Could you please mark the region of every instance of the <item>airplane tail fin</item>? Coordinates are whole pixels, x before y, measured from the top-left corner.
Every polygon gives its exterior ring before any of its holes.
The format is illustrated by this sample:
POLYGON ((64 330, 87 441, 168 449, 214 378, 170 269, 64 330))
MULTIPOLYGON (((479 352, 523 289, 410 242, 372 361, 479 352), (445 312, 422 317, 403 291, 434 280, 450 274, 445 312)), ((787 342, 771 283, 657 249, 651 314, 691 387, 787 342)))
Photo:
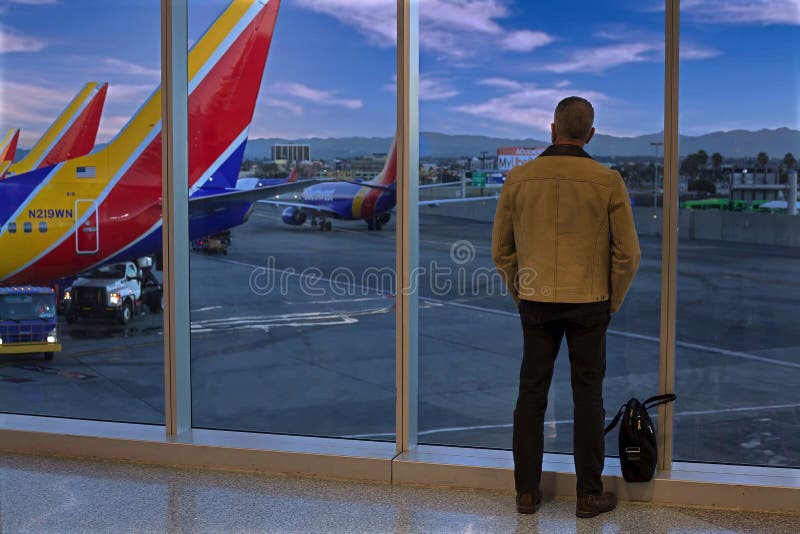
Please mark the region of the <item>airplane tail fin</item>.
POLYGON ((393 186, 396 182, 397 178, 397 150, 396 137, 393 141, 387 157, 385 165, 383 169, 371 182, 373 184, 385 187, 393 186))
POLYGON ((85 85, 23 159, 11 166, 8 173, 19 174, 41 168, 84 155, 90 152, 94 146, 108 87, 107 83, 90 82, 85 85))
POLYGON ((299 162, 296 162, 294 167, 286 183, 292 183, 296 181, 297 181, 299 168, 299 162))
POLYGON ((18 128, 12 128, 4 138, 0 142, 0 180, 3 180, 9 168, 12 164, 16 154, 16 150, 20 131, 18 128))

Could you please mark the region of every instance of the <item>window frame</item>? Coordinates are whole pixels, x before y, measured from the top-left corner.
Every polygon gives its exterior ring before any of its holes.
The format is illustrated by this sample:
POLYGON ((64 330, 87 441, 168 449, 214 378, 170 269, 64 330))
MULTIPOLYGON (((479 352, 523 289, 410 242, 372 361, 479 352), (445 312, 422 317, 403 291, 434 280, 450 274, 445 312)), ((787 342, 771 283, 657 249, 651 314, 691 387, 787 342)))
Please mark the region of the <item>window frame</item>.
MULTIPOLYGON (((513 460, 509 451, 417 445, 418 380, 418 289, 411 280, 418 263, 419 73, 419 0, 397 0, 397 116, 398 170, 396 262, 398 277, 396 327, 396 443, 193 429, 191 423, 189 279, 188 228, 188 198, 184 191, 188 167, 187 0, 161 0, 164 277, 165 294, 164 341, 165 418, 162 426, 91 421, 0 413, 0 449, 17 452, 89 457, 160 464, 305 474, 395 483, 438 484, 505 490, 513 490, 513 460)), ((652 483, 630 486, 623 483, 616 458, 606 458, 606 484, 624 499, 679 504, 773 510, 797 510, 800 499, 800 469, 736 466, 674 462, 672 456, 673 406, 659 406, 659 471, 652 483)), ((664 203, 662 210, 662 262, 659 364, 659 394, 674 391, 675 349, 678 195, 678 150, 679 0, 665 0, 664 203)), ((561 496, 574 496, 575 480, 571 454, 545 454, 544 492, 561 496)))

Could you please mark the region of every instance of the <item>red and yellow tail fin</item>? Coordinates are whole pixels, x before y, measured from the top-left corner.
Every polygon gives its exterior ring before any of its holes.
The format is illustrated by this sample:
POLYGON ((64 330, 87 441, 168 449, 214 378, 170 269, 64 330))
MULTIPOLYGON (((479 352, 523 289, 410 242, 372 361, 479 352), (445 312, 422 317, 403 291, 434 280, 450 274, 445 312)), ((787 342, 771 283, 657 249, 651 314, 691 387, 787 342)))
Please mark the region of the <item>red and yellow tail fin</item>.
POLYGON ((20 174, 82 156, 90 152, 94 146, 108 87, 107 83, 90 82, 85 85, 23 159, 7 169, 10 174, 20 174))
POLYGON ((0 181, 4 178, 9 168, 12 164, 15 156, 20 130, 17 128, 12 128, 4 138, 0 142, 0 181))
POLYGON ((397 148, 396 139, 394 139, 388 154, 384 168, 371 182, 376 185, 387 187, 394 185, 397 179, 397 148))

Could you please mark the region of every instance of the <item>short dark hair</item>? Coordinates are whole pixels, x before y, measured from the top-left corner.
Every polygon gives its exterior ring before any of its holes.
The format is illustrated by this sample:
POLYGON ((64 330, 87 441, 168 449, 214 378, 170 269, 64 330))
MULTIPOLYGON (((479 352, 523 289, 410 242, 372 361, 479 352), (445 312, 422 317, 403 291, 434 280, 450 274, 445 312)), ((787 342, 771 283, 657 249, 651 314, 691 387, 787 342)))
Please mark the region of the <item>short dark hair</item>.
POLYGON ((561 100, 557 105, 554 116, 554 120, 557 136, 567 138, 579 140, 584 140, 588 137, 593 126, 594 116, 594 110, 592 104, 587 100, 581 97, 575 96, 571 96, 561 100))

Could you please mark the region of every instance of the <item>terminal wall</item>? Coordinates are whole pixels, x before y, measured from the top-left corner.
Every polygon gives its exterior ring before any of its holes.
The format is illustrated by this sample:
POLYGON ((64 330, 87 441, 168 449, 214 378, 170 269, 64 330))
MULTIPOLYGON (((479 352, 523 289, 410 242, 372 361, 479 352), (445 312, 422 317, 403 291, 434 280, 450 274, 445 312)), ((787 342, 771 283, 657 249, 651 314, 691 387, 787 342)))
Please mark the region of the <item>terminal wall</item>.
MULTIPOLYGON (((705 240, 792 247, 800 247, 800 216, 795 217, 778 214, 683 210, 679 210, 679 240, 705 240)), ((494 200, 481 202, 457 204, 442 204, 438 206, 420 206, 420 215, 435 215, 488 222, 493 222, 497 202, 494 200)), ((660 236, 662 232, 662 214, 660 208, 633 207, 633 211, 638 234, 646 236, 660 236)))

